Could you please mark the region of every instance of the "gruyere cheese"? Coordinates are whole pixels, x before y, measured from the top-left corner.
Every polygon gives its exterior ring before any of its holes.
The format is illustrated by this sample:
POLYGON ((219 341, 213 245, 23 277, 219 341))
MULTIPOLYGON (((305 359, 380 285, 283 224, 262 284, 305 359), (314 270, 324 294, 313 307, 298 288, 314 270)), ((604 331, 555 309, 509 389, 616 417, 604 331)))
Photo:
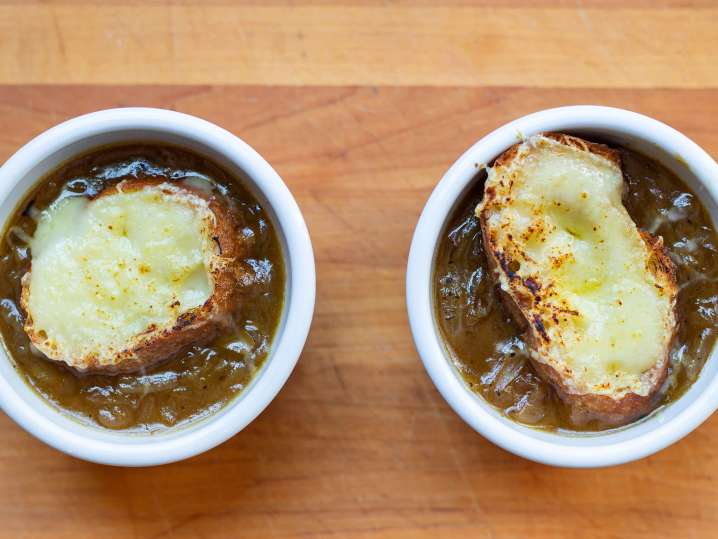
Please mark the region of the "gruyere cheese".
POLYGON ((674 308, 675 294, 665 274, 651 270, 655 255, 622 204, 623 179, 620 163, 605 156, 564 144, 546 136, 536 135, 517 146, 515 155, 508 164, 489 169, 485 192, 489 193, 477 210, 500 266, 498 274, 501 288, 511 296, 527 321, 540 335, 538 346, 530 352, 536 360, 550 364, 578 393, 609 394, 615 398, 630 392, 644 395, 652 389, 643 375, 663 359, 675 327, 674 308))
POLYGON ((46 340, 34 343, 49 357, 75 357, 82 369, 82 357, 94 356, 100 365, 116 362, 116 354, 128 348, 138 335, 171 327, 182 313, 204 304, 213 292, 210 261, 214 248, 209 230, 215 218, 205 199, 166 183, 135 190, 121 191, 91 200, 83 197, 63 197, 42 212, 31 245, 32 264, 27 285, 26 307, 32 318, 33 332, 46 340))

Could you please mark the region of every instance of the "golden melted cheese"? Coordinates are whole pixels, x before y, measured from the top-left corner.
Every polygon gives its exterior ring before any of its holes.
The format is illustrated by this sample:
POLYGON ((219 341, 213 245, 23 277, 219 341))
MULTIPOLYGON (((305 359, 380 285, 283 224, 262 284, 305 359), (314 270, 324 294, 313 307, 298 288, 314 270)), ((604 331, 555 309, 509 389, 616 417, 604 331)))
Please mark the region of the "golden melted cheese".
POLYGON ((516 156, 506 165, 489 169, 486 190, 495 189, 496 196, 478 206, 477 214, 485 211, 485 222, 495 251, 505 267, 499 273, 501 288, 514 297, 526 319, 542 332, 540 348, 532 351, 536 359, 549 363, 561 373, 568 374, 574 389, 596 393, 623 394, 628 391, 644 394, 648 390, 642 375, 663 359, 674 328, 673 297, 664 275, 650 271, 652 253, 622 203, 623 177, 619 164, 605 157, 538 135, 519 145, 516 156))
POLYGON ((201 305, 211 296, 213 287, 209 267, 212 249, 207 229, 214 217, 205 200, 165 183, 132 191, 115 193, 92 200, 80 197, 63 198, 42 213, 31 245, 32 262, 27 303, 36 334, 48 336, 46 342, 40 345, 48 355, 64 355, 79 359, 96 354, 101 365, 114 361, 113 356, 127 347, 134 337, 155 328, 171 327, 180 314, 201 305))

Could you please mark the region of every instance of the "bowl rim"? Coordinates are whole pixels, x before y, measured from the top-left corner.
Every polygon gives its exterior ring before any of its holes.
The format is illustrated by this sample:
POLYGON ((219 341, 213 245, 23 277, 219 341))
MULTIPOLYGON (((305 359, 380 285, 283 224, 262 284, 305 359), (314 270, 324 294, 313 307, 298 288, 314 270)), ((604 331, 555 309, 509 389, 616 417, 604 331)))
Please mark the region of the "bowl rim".
MULTIPOLYGON (((426 370, 436 387, 455 412, 475 430, 495 444, 512 453, 543 464, 568 467, 598 467, 620 464, 648 456, 681 439, 708 418, 718 407, 718 376, 714 377, 689 406, 667 422, 655 422, 655 427, 633 438, 615 443, 593 445, 589 442, 579 446, 559 442, 570 437, 559 434, 538 439, 527 432, 535 430, 504 418, 485 401, 469 389, 451 363, 434 319, 432 292, 432 274, 436 245, 447 218, 455 203, 474 179, 478 167, 491 161, 513 144, 532 134, 549 131, 599 131, 617 134, 652 143, 690 163, 690 169, 714 201, 718 200, 718 164, 697 144, 673 128, 652 118, 628 110, 594 105, 578 105, 543 110, 521 117, 498 128, 475 143, 453 164, 433 190, 421 214, 412 239, 406 274, 406 296, 409 321, 415 345, 426 370)), ((707 362, 717 361, 715 348, 707 362)), ((595 439, 603 438, 601 434, 596 434, 595 439)), ((632 429, 632 424, 622 430, 632 429)))
MULTIPOLYGON (((249 183, 266 199, 274 214, 274 221, 284 245, 286 272, 284 323, 278 330, 269 356, 252 382, 235 400, 241 400, 241 405, 228 404, 220 411, 191 423, 191 428, 177 429, 168 436, 135 434, 110 431, 116 440, 96 439, 98 428, 75 422, 80 427, 69 429, 51 419, 56 414, 63 415, 32 390, 51 413, 40 413, 25 402, 4 376, 0 376, 0 408, 23 428, 52 447, 73 456, 96 463, 123 466, 147 466, 176 462, 204 452, 222 443, 240 431, 260 414, 279 392, 291 373, 302 351, 309 332, 314 310, 316 283, 314 255, 309 233, 300 209, 285 183, 264 158, 241 139, 223 128, 198 117, 165 109, 136 107, 101 110, 72 118, 41 133, 16 151, 0 168, 0 202, 5 200, 19 182, 35 166, 75 143, 88 143, 77 155, 92 149, 92 137, 118 132, 153 132, 160 136, 175 137, 207 147, 244 172, 249 183)), ((9 361, 3 346, 0 350, 0 361, 9 361)))

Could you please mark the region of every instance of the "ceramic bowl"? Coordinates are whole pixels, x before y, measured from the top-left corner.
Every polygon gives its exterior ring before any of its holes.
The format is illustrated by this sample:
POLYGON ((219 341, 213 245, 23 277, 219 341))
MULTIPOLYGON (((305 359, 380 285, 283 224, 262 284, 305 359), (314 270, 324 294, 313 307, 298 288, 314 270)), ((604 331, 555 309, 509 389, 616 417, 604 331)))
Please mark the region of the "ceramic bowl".
POLYGON ((297 203, 280 177, 260 155, 235 135, 207 121, 188 115, 166 110, 142 108, 125 108, 100 111, 69 120, 44 132, 17 151, 0 169, 0 220, 3 228, 17 206, 43 176, 71 158, 108 144, 143 141, 168 143, 195 151, 206 156, 241 178, 269 213, 275 224, 284 252, 287 280, 284 311, 269 356, 248 387, 235 399, 219 411, 206 418, 154 434, 126 433, 80 423, 50 405, 26 384, 11 363, 4 348, 0 349, 0 407, 14 420, 33 435, 59 450, 82 459, 100 463, 125 466, 145 466, 173 462, 199 454, 225 441, 248 425, 276 396, 294 368, 307 337, 313 313, 315 294, 315 272, 312 248, 307 228, 297 203))
POLYGON ((510 420, 469 389, 451 362, 435 321, 432 285, 432 274, 437 244, 450 214, 461 197, 477 180, 477 165, 489 163, 521 138, 547 131, 568 132, 589 138, 593 137, 640 152, 661 162, 679 176, 699 197, 715 223, 718 219, 718 165, 705 151, 683 134, 657 120, 626 110, 595 106, 570 106, 541 111, 512 121, 479 140, 454 163, 435 188, 423 210, 414 235, 409 256, 406 287, 408 313, 415 344, 426 369, 439 391, 450 405, 470 426, 500 447, 531 460, 552 465, 574 467, 595 467, 619 464, 647 456, 672 444, 693 430, 718 408, 718 357, 714 348, 698 379, 682 397, 635 424, 606 432, 583 435, 548 431, 527 427, 510 420))

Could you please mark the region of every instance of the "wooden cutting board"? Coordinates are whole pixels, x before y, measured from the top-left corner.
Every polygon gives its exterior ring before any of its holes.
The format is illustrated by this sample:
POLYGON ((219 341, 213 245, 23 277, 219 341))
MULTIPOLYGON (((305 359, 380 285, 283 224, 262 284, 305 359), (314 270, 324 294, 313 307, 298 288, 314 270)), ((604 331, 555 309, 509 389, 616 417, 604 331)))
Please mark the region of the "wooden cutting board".
POLYGON ((269 160, 290 187, 304 212, 315 248, 318 284, 316 312, 310 337, 296 370, 278 397, 254 423, 219 448, 184 462, 152 469, 118 469, 81 462, 45 446, 0 413, 0 538, 188 537, 393 538, 716 537, 718 522, 718 420, 715 416, 678 444, 640 462, 594 471, 556 469, 529 462, 498 449, 463 423, 435 391, 413 347, 405 311, 404 274, 412 230, 433 186, 457 156, 482 135, 513 118, 549 106, 590 103, 625 107, 665 120, 718 157, 718 12, 711 1, 610 0, 598 3, 549 0, 423 1, 252 2, 210 1, 42 1, 0 0, 0 162, 33 136, 64 119, 101 108, 132 105, 164 107, 201 116, 238 134, 269 160))

